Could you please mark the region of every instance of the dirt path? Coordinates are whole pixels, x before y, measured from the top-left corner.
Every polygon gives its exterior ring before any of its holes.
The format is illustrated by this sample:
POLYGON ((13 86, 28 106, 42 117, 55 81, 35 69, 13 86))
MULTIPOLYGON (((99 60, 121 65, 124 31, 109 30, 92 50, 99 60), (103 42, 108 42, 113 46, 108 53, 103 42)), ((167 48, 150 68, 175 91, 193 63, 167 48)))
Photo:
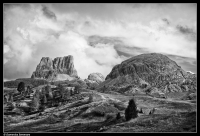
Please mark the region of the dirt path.
POLYGON ((195 105, 197 104, 195 103, 191 103, 190 101, 182 100, 176 100, 168 98, 167 99, 159 98, 148 96, 135 96, 135 98, 143 98, 141 97, 145 98, 149 98, 153 100, 156 100, 168 102, 182 103, 188 104, 195 105))
POLYGON ((92 92, 100 96, 101 96, 103 102, 110 100, 118 102, 120 102, 120 100, 116 99, 113 97, 112 96, 112 95, 98 92, 96 91, 94 91, 92 92))

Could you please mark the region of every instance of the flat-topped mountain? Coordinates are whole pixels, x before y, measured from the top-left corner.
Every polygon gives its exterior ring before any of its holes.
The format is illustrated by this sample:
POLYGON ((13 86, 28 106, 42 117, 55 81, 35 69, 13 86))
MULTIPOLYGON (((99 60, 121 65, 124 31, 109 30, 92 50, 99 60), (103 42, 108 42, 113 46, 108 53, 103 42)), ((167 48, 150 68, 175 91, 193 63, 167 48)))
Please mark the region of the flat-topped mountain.
POLYGON ((70 56, 58 57, 53 60, 51 58, 47 57, 43 57, 40 62, 37 66, 35 71, 33 73, 31 77, 32 78, 36 78, 49 79, 47 80, 54 79, 60 77, 64 78, 64 80, 71 77, 78 77, 76 69, 74 67, 74 62, 73 56, 69 55, 70 56))

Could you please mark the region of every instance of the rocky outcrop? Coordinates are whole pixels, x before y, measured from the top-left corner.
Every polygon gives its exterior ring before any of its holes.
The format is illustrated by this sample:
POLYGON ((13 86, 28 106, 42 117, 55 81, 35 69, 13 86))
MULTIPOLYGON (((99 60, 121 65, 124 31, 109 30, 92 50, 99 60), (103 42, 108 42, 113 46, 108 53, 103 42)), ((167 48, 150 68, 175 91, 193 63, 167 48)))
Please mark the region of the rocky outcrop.
POLYGON ((92 73, 88 76, 88 80, 94 81, 98 83, 98 84, 104 81, 105 80, 104 76, 100 73, 92 73))
POLYGON ((104 76, 100 73, 90 73, 92 74, 88 75, 88 78, 84 80, 85 82, 89 87, 89 88, 94 89, 101 83, 104 81, 105 81, 105 80, 104 76))
POLYGON ((181 98, 181 100, 195 100, 196 102, 197 98, 197 92, 193 93, 188 92, 186 95, 181 98))
POLYGON ((58 57, 53 60, 51 58, 47 57, 43 57, 40 62, 37 66, 35 71, 33 73, 31 77, 32 78, 39 78, 46 79, 50 80, 55 78, 59 76, 61 73, 61 75, 65 74, 70 76, 71 77, 78 77, 76 69, 74 67, 73 56, 69 55, 69 56, 62 57, 58 57))
POLYGON ((182 88, 194 88, 190 90, 194 90, 196 87, 196 75, 188 72, 186 72, 179 66, 178 66, 176 62, 170 59, 166 56, 158 53, 152 53, 148 54, 143 54, 136 56, 124 61, 120 64, 117 65, 113 67, 112 71, 108 74, 104 82, 100 84, 98 88, 101 88, 105 86, 118 86, 116 87, 126 86, 132 84, 137 85, 135 86, 141 88, 145 91, 147 90, 143 89, 144 88, 149 87, 153 87, 158 88, 159 91, 166 92, 177 92, 182 91, 182 88), (181 86, 186 85, 187 87, 183 87, 181 86))
POLYGON ((67 74, 73 77, 77 77, 77 75, 78 77, 77 72, 74 67, 73 56, 69 55, 69 56, 62 57, 58 57, 53 60, 53 69, 54 69, 58 72, 56 73, 63 74, 67 74))
POLYGON ((137 78, 138 77, 148 82, 149 83, 153 84, 153 83, 158 81, 159 80, 167 80, 170 78, 184 78, 184 75, 186 75, 186 72, 181 69, 181 67, 176 64, 177 63, 173 61, 166 56, 161 54, 156 53, 152 53, 150 54, 144 54, 133 57, 127 60, 122 62, 121 64, 117 65, 114 67, 109 75, 107 75, 106 80, 110 78, 112 79, 117 77, 119 76, 128 75, 132 75, 137 78))

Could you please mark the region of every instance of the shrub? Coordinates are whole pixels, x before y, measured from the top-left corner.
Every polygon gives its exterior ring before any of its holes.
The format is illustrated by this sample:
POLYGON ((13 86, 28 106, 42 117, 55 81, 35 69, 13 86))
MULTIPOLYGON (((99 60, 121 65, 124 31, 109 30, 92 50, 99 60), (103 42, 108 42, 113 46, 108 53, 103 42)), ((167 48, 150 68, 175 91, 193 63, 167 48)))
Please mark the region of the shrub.
POLYGON ((37 94, 35 94, 30 106, 31 107, 33 111, 38 111, 40 106, 39 92, 38 90, 36 93, 37 94))
POLYGON ((121 116, 119 112, 118 111, 116 118, 117 120, 121 118, 121 116))
POLYGON ((27 91, 26 89, 27 94, 30 94, 31 92, 31 87, 29 86, 27 86, 27 91))
POLYGON ((52 99, 53 97, 52 90, 50 85, 46 85, 48 86, 45 86, 45 94, 46 94, 48 99, 52 99))
POLYGON ((79 93, 82 87, 80 85, 76 85, 75 87, 76 93, 79 93))
POLYGON ((113 104, 115 108, 116 108, 121 111, 126 109, 126 106, 121 102, 114 102, 113 104))
POLYGON ((92 102, 93 102, 93 97, 91 93, 89 96, 89 100, 87 101, 92 102))
POLYGON ((93 116, 101 117, 105 116, 105 113, 103 112, 98 111, 94 111, 91 113, 95 115, 93 116))
POLYGON ((42 104, 48 103, 47 102, 46 94, 45 90, 46 92, 45 87, 44 88, 43 86, 42 91, 40 94, 40 98, 39 96, 41 103, 42 104))
POLYGON ((107 121, 115 118, 115 114, 111 113, 107 113, 109 114, 106 114, 106 119, 107 121))
POLYGON ((119 110, 114 107, 110 105, 104 104, 99 106, 98 106, 94 108, 92 112, 96 114, 94 115, 104 116, 109 113, 114 113, 114 116, 118 111, 119 110))
POLYGON ((89 89, 94 90, 95 90, 95 87, 92 87, 89 89))
POLYGON ((138 116, 137 113, 138 115, 137 111, 137 107, 135 102, 134 99, 131 99, 129 102, 129 104, 125 111, 125 115, 126 121, 131 120, 129 119, 136 118, 138 116))
POLYGON ((24 82, 20 82, 18 85, 17 91, 18 90, 21 94, 21 92, 25 91, 25 83, 24 82))
POLYGON ((4 82, 4 87, 13 88, 17 88, 19 83, 22 82, 23 82, 27 85, 33 86, 36 87, 40 85, 43 85, 48 83, 49 82, 43 79, 39 79, 25 78, 19 78, 21 79, 17 79, 12 81, 8 81, 4 82))

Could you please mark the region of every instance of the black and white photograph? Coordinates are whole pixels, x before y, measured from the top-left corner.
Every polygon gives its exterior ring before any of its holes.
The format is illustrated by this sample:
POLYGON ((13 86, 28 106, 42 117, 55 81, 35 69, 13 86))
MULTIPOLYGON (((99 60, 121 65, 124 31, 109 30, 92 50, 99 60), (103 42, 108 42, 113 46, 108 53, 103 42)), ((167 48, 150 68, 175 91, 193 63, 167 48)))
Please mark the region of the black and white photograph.
POLYGON ((29 136, 33 133, 153 133, 197 133, 197 3, 3 3, 3 130, 4 136, 12 136, 8 134, 14 133, 18 136, 29 136))

